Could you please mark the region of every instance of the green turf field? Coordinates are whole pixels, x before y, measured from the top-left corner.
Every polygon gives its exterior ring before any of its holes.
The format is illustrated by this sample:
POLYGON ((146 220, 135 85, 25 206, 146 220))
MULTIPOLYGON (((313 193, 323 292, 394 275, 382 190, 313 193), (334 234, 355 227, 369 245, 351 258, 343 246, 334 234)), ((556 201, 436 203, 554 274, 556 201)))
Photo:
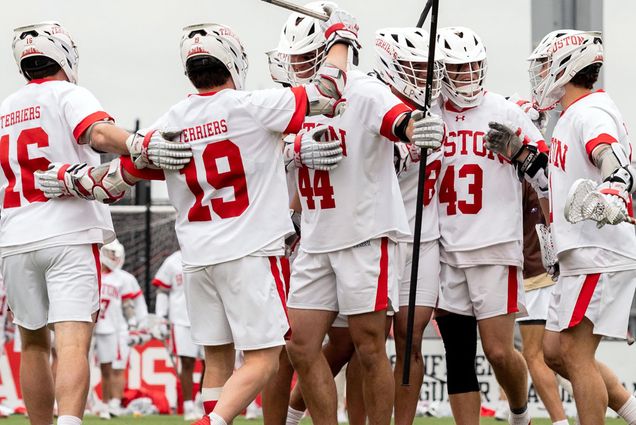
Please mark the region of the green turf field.
MULTIPOLYGON (((85 418, 84 424, 89 425, 130 425, 158 425, 162 424, 171 425, 182 425, 186 424, 181 416, 152 416, 136 418, 128 417, 113 419, 109 421, 105 421, 95 417, 90 416, 85 418)), ((416 418, 414 425, 450 425, 455 424, 451 418, 438 419, 434 418, 416 418)), ((28 424, 27 418, 14 416, 8 419, 0 420, 0 425, 24 424, 28 424)), ((262 425, 262 420, 252 420, 238 419, 234 421, 234 425, 262 425)), ((532 425, 551 425, 550 419, 533 419, 532 425)), ((503 425, 506 423, 492 419, 482 419, 481 424, 486 425, 494 424, 503 425)), ((625 423, 618 419, 608 419, 606 424, 611 425, 625 423)), ((301 425, 307 425, 312 422, 307 419, 302 421, 301 425)))

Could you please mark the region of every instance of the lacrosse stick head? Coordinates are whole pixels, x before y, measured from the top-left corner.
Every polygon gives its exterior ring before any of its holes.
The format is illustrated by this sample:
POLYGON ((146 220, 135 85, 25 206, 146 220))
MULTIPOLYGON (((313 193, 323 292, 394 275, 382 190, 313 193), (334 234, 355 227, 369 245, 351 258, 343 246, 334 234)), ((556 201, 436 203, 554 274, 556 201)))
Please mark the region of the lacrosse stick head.
POLYGON ((592 220, 597 222, 600 226, 610 223, 618 223, 627 219, 624 213, 618 208, 613 207, 602 194, 596 191, 597 183, 591 180, 585 179, 579 179, 571 186, 566 202, 564 212, 567 221, 574 224, 586 220, 592 220))

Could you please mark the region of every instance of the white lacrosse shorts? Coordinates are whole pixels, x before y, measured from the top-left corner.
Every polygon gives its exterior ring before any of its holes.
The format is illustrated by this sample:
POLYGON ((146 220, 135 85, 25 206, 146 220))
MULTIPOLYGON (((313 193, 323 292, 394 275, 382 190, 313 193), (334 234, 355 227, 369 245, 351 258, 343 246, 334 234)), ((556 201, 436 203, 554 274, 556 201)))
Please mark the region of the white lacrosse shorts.
POLYGON ((101 279, 101 270, 98 244, 79 244, 81 245, 57 246, 3 257, 2 272, 7 289, 8 305, 14 315, 14 322, 18 325, 31 330, 39 329, 48 324, 59 322, 92 322, 92 315, 99 310, 99 294, 101 279))
POLYGON ((195 358, 203 359, 203 347, 194 343, 192 337, 191 328, 188 326, 173 324, 171 330, 171 342, 173 353, 179 357, 187 357, 197 359, 195 358))
POLYGON ((249 351, 285 345, 284 335, 289 328, 285 306, 284 282, 279 257, 246 256, 239 259, 208 266, 184 266, 185 290, 188 314, 191 323, 192 341, 196 344, 204 346, 217 346, 233 343, 236 350, 249 351))
POLYGON ((385 237, 370 240, 349 248, 326 253, 308 253, 302 249, 302 243, 297 257, 292 265, 292 270, 288 308, 299 309, 334 311, 346 316, 391 309, 390 291, 397 286, 396 266, 397 262, 397 244, 385 237))
POLYGON ((558 281, 554 288, 550 302, 546 329, 555 332, 559 332, 577 325, 586 317, 595 325, 592 333, 609 337, 625 339, 627 334, 628 324, 632 302, 636 288, 636 269, 616 272, 569 276, 560 276, 558 281))
POLYGON ((123 332, 103 334, 94 334, 96 353, 99 364, 106 364, 111 363, 113 369, 121 370, 126 368, 130 350, 123 332))
MULTIPOLYGON (((415 306, 436 307, 438 298, 440 282, 440 253, 438 240, 434 240, 421 243, 420 246, 418 272, 415 306)), ((413 243, 400 243, 398 246, 398 251, 400 270, 398 274, 399 290, 399 307, 408 306, 409 299, 413 248, 413 243)))
POLYGON ((484 265, 459 268, 441 262, 440 288, 438 308, 457 314, 472 316, 479 320, 516 313, 518 317, 526 315, 523 281, 521 269, 515 266, 499 265, 484 265))
POLYGON ((534 321, 547 321, 548 315, 549 305, 553 290, 555 285, 545 287, 536 289, 525 292, 525 299, 527 314, 529 315, 517 319, 517 322, 534 321))

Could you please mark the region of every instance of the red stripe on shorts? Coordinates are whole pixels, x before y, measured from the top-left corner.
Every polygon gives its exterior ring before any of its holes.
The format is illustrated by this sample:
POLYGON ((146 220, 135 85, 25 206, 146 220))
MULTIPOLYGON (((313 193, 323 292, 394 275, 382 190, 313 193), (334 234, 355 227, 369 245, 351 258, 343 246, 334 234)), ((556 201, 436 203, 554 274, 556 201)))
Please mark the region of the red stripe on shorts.
MULTIPOLYGON (((95 262, 98 286, 98 306, 101 306, 101 267, 100 254, 100 250, 97 244, 92 244, 92 251, 95 262)), ((99 315, 99 307, 96 315, 95 322, 97 322, 99 315)))
POLYGON ((177 353, 176 340, 174 328, 174 326, 171 326, 170 329, 171 343, 171 347, 172 351, 175 355, 179 355, 177 353))
POLYGON ((286 257, 281 257, 280 259, 281 265, 281 269, 285 286, 284 286, 286 297, 288 296, 290 287, 290 277, 291 273, 290 268, 290 263, 288 258, 286 257))
POLYGON ((515 313, 519 311, 518 304, 518 289, 517 270, 517 266, 508 266, 508 291, 507 312, 508 314, 515 313))
POLYGON ((381 240, 381 253, 379 265, 379 269, 378 283, 376 295, 375 307, 374 311, 378 311, 386 309, 388 306, 388 238, 384 236, 381 240))
MULTIPOLYGON (((277 262, 278 257, 271 256, 268 257, 270 264, 270 269, 275 281, 276 287, 289 325, 289 320, 287 312, 286 299, 284 284, 281 278, 281 274, 277 262)), ((285 335, 285 339, 289 339, 291 335, 291 327, 285 335)))
POLYGON ((568 328, 574 327, 582 321, 584 317, 596 287, 600 278, 600 273, 587 275, 585 279, 577 300, 571 319, 568 325, 568 328))

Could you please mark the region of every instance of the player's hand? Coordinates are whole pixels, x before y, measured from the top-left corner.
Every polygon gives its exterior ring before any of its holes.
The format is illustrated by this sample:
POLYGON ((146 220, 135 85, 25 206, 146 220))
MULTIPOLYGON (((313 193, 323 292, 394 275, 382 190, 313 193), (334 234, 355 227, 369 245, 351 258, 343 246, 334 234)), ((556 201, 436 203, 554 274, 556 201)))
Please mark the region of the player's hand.
POLYGON ((413 144, 412 143, 396 142, 394 145, 394 164, 397 176, 403 172, 409 169, 411 165, 415 163, 419 163, 421 156, 421 149, 413 144))
POLYGON ((144 329, 138 330, 130 330, 127 337, 127 345, 130 346, 139 345, 143 344, 151 339, 151 335, 144 329))
POLYGON ((294 251, 298 242, 300 238, 301 230, 300 224, 301 222, 301 213, 291 209, 289 211, 291 220, 294 227, 294 233, 289 235, 285 239, 285 256, 289 258, 294 251))
POLYGON ((548 274, 551 276, 552 280, 557 281, 559 274, 559 265, 556 250, 554 246, 553 240, 550 227, 542 224, 537 224, 535 227, 538 236, 542 258, 542 263, 548 274))
POLYGON ((324 10, 329 16, 328 21, 320 21, 321 28, 325 35, 327 42, 327 52, 331 46, 336 43, 344 43, 350 45, 356 50, 361 48, 358 37, 359 26, 355 17, 349 13, 341 9, 325 5, 324 10))
POLYGON ((607 211, 602 220, 597 222, 597 226, 600 228, 606 224, 615 225, 625 221, 625 217, 629 215, 628 211, 629 199, 629 194, 624 184, 619 182, 608 182, 610 181, 601 183, 595 190, 600 193, 607 202, 607 211))
POLYGON ((541 132, 544 133, 546 129, 548 123, 549 115, 544 111, 539 111, 535 109, 531 101, 526 99, 522 99, 517 93, 511 95, 508 100, 514 103, 521 108, 526 115, 541 132))
POLYGON ((438 116, 429 112, 425 115, 423 111, 418 111, 411 113, 411 119, 413 122, 413 132, 411 137, 411 141, 413 144, 421 149, 427 149, 436 150, 440 148, 443 141, 445 130, 445 126, 443 120, 438 116))
POLYGON ((521 129, 519 128, 515 130, 503 124, 495 122, 489 122, 490 129, 484 138, 486 148, 498 154, 500 154, 511 161, 515 160, 522 150, 523 146, 523 141, 521 137, 521 129))
POLYGON ((328 126, 323 125, 306 132, 301 132, 297 134, 293 145, 285 150, 286 157, 292 156, 296 166, 299 168, 304 166, 311 169, 320 170, 331 170, 337 167, 338 163, 342 160, 343 152, 340 139, 328 142, 321 141, 321 139, 328 130, 328 126))
POLYGON ((167 170, 180 170, 190 162, 192 155, 190 144, 179 142, 181 131, 170 131, 160 132, 154 130, 145 135, 139 133, 131 134, 126 141, 126 144, 132 159, 137 169, 147 168, 159 168, 167 170))
POLYGON ((91 192, 83 190, 79 181, 88 176, 92 168, 85 163, 73 164, 51 163, 47 170, 39 170, 34 173, 36 181, 36 187, 43 191, 46 198, 56 198, 68 196, 91 200, 95 199, 91 192))

